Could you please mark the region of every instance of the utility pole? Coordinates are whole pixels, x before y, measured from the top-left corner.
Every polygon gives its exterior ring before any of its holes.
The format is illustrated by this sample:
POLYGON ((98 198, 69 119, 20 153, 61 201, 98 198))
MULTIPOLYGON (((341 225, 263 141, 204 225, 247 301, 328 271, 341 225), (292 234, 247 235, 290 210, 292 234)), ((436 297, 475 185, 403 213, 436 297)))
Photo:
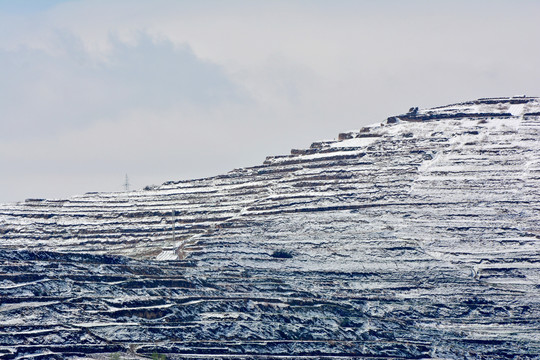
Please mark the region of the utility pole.
POLYGON ((172 239, 174 243, 175 240, 175 210, 172 210, 171 214, 172 216, 172 239))
POLYGON ((124 188, 126 192, 129 191, 130 185, 128 176, 126 173, 125 178, 124 188))

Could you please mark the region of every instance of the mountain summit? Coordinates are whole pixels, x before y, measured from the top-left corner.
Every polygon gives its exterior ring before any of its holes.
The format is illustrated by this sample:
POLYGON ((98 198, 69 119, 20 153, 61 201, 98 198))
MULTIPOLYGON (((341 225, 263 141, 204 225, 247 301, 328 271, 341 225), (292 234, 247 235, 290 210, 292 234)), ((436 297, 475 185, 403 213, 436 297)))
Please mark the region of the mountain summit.
POLYGON ((540 351, 540 99, 522 96, 507 98, 488 98, 429 109, 412 108, 405 114, 390 117, 382 123, 339 134, 337 140, 314 142, 309 149, 293 149, 290 155, 268 157, 261 166, 237 169, 225 175, 189 181, 172 182, 138 191, 111 193, 89 193, 63 200, 28 199, 21 203, 0 205, 0 352, 9 358, 85 356, 92 353, 129 352, 133 354, 167 353, 170 358, 202 358, 205 353, 217 358, 280 356, 287 358, 326 356, 337 358, 534 358, 540 351))

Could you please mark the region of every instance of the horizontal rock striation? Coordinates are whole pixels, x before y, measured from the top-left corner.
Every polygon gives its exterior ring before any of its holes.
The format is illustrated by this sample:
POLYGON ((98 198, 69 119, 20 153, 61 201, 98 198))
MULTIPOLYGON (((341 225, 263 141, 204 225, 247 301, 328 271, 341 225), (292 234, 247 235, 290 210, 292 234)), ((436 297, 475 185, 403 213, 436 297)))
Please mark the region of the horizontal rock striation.
POLYGON ((293 149, 290 155, 268 157, 261 166, 233 170, 226 175, 190 181, 170 182, 146 190, 118 193, 90 193, 64 200, 28 199, 23 203, 0 205, 0 355, 9 358, 59 358, 119 352, 135 355, 165 353, 171 358, 329 358, 537 358, 540 351, 540 101, 534 97, 484 99, 431 109, 412 108, 408 113, 388 118, 384 123, 340 134, 337 140, 316 142, 308 149, 293 149))

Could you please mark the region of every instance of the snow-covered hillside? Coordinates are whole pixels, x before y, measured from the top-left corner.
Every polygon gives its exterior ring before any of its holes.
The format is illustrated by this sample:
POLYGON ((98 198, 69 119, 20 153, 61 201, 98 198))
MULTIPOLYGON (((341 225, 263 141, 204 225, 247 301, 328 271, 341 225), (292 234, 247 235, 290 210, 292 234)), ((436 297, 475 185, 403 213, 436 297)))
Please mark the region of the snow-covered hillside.
POLYGON ((484 99, 430 109, 411 108, 408 113, 388 118, 383 123, 340 134, 337 140, 316 142, 308 149, 294 149, 289 156, 269 156, 261 166, 233 170, 225 175, 191 181, 169 182, 152 189, 119 193, 91 193, 64 200, 27 199, 23 203, 0 205, 0 354, 13 357, 44 352, 45 356, 117 352, 185 354, 212 354, 216 357, 266 354, 312 358, 316 353, 335 357, 472 358, 534 358, 540 351, 540 101, 534 97, 484 99))

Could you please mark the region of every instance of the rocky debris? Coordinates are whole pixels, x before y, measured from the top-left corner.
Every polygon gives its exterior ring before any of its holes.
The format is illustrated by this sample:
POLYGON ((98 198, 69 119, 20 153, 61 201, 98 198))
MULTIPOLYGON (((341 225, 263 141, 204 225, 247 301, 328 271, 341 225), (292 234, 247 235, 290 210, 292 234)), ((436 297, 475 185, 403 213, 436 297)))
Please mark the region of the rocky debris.
POLYGON ((119 352, 133 357, 161 352, 171 358, 268 358, 272 356, 288 358, 323 356, 330 358, 536 358, 540 352, 540 214, 540 101, 534 97, 483 99, 431 109, 412 108, 407 114, 391 117, 383 124, 345 133, 336 140, 317 142, 308 149, 293 150, 290 155, 268 157, 263 165, 235 170, 225 175, 189 181, 170 182, 138 191, 118 193, 90 193, 64 200, 29 199, 23 203, 0 205, 0 356, 7 358, 52 358, 104 356, 119 352))

